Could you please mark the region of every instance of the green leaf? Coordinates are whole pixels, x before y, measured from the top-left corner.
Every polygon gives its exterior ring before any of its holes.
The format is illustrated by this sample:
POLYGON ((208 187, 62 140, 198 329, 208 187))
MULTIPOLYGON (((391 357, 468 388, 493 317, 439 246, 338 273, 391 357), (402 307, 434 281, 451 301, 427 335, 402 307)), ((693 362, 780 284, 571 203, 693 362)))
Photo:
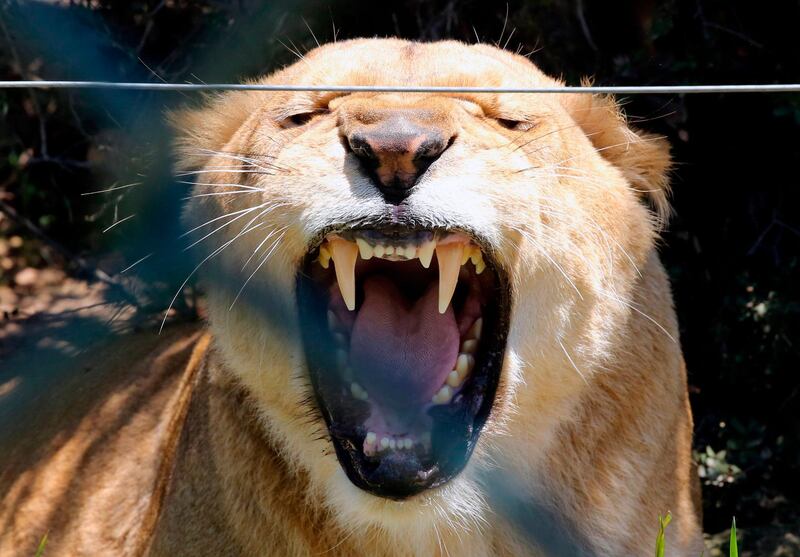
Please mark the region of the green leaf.
POLYGON ((737 534, 736 528, 735 517, 733 519, 730 535, 730 540, 729 553, 730 557, 738 557, 738 553, 737 534))
POLYGON ((48 537, 48 533, 45 533, 39 544, 34 557, 42 557, 43 554, 46 546, 48 537))
POLYGON ((656 543, 656 551, 655 553, 656 557, 664 557, 665 545, 665 530, 668 525, 671 521, 672 517, 670 512, 668 511, 665 517, 659 516, 659 531, 656 543))

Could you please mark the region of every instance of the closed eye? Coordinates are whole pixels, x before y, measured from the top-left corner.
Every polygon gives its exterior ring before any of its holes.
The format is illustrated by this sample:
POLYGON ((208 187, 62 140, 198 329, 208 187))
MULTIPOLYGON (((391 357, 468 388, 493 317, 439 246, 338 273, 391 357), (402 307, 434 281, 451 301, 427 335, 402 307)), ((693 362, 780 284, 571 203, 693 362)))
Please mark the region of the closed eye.
POLYGON ((496 121, 503 127, 510 130, 521 131, 527 131, 535 127, 535 123, 530 121, 509 119, 501 118, 495 118, 496 121))
POLYGON ((329 111, 322 109, 316 110, 295 113, 285 118, 281 123, 282 127, 287 128, 292 128, 304 126, 313 120, 317 116, 327 113, 329 111))

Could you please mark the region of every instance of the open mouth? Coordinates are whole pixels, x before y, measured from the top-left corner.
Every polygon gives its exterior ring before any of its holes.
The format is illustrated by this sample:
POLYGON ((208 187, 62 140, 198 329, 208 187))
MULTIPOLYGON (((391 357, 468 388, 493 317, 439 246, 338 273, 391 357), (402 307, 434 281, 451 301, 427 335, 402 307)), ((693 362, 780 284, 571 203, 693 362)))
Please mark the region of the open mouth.
POLYGON ((470 235, 457 231, 398 228, 336 230, 311 247, 298 277, 298 297, 306 357, 316 400, 324 418, 341 465, 353 484, 378 496, 403 499, 451 480, 466 465, 493 404, 505 350, 510 299, 507 280, 492 258, 470 235))

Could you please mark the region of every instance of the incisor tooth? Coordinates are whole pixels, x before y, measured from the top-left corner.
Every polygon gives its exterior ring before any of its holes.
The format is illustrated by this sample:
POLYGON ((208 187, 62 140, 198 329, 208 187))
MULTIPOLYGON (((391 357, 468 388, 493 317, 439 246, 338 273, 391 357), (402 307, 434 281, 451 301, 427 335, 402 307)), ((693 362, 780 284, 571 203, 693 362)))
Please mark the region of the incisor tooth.
POLYGON ((372 258, 373 254, 373 248, 363 239, 360 238, 355 240, 358 247, 361 258, 365 260, 372 258))
POLYGON ((405 248, 402 246, 398 246, 394 248, 394 251, 395 255, 405 257, 405 248))
POLYGON ((389 447, 390 443, 390 441, 388 437, 383 437, 380 442, 381 448, 385 449, 389 447))
POLYGON ((356 303, 355 282, 355 266, 359 251, 358 246, 354 243, 339 239, 335 239, 330 241, 331 254, 334 264, 337 281, 343 298, 348 310, 353 311, 356 303))
POLYGON ((410 244, 405 247, 405 255, 406 259, 412 259, 416 257, 416 247, 410 244))
POLYGON ((373 251, 374 255, 379 258, 384 256, 385 252, 385 248, 384 246, 379 244, 379 245, 374 246, 373 251))
POLYGON ((385 249, 385 255, 393 255, 395 250, 396 249, 392 246, 386 246, 385 249))
POLYGON ((444 314, 449 305, 457 285, 461 259, 464 248, 463 244, 456 242, 450 244, 436 245, 436 251, 439 268, 439 295, 438 308, 440 314, 444 314))
POLYGON ((429 268, 434 252, 436 245, 434 241, 429 241, 422 244, 419 248, 418 253, 418 257, 424 268, 429 268))

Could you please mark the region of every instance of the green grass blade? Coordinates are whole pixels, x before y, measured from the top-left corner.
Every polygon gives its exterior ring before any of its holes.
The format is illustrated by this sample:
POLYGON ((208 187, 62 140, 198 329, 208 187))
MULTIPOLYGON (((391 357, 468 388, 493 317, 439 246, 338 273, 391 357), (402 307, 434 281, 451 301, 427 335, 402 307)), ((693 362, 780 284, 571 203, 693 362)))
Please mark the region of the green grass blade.
POLYGON ((737 534, 736 528, 735 517, 733 519, 730 535, 730 540, 729 553, 730 557, 738 557, 738 553, 737 534))
POLYGON ((48 537, 48 533, 45 533, 39 544, 34 557, 42 557, 43 554, 46 546, 48 537))
POLYGON ((669 511, 664 518, 659 514, 659 531, 658 536, 656 542, 656 549, 655 553, 656 557, 664 557, 665 545, 665 532, 666 528, 671 521, 672 517, 669 511))

